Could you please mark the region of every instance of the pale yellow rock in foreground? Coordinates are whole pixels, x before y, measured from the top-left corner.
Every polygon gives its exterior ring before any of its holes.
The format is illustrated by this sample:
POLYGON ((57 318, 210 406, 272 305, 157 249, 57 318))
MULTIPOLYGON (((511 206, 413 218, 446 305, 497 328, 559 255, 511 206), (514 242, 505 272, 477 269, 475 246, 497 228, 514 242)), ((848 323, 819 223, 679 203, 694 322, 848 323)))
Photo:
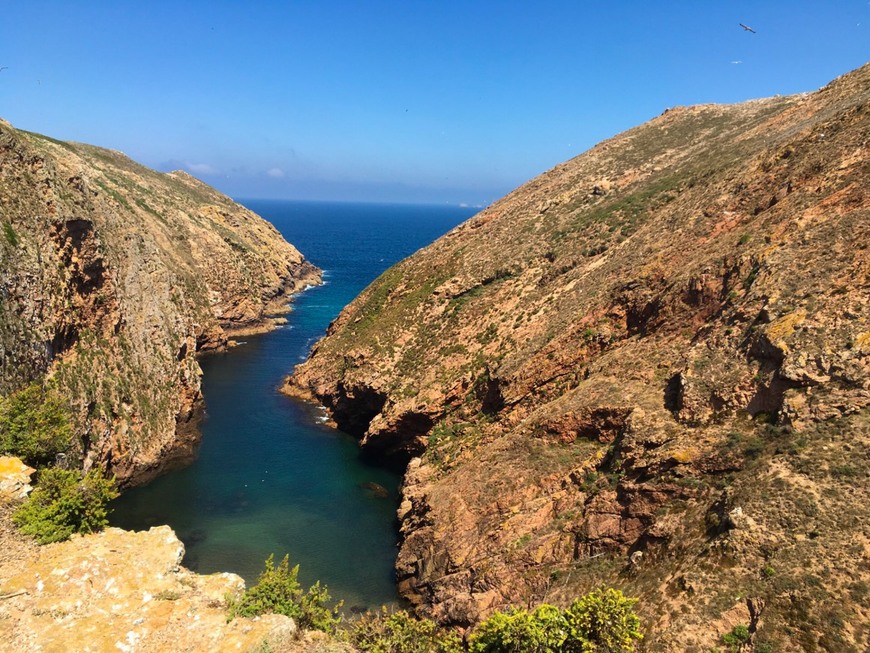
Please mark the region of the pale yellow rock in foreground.
POLYGON ((0 456, 0 501, 16 500, 25 498, 31 489, 30 484, 30 478, 35 470, 27 465, 17 457, 5 456, 0 456))
POLYGON ((39 547, 35 555, 23 560, 17 569, 0 569, 0 648, 4 652, 79 652, 226 651, 254 651, 267 642, 271 650, 283 650, 297 636, 294 621, 281 615, 266 615, 253 619, 238 618, 227 624, 225 594, 241 592, 245 584, 239 576, 227 573, 201 576, 180 566, 185 548, 168 526, 160 526, 141 533, 111 528, 99 534, 73 537, 70 541, 39 547))

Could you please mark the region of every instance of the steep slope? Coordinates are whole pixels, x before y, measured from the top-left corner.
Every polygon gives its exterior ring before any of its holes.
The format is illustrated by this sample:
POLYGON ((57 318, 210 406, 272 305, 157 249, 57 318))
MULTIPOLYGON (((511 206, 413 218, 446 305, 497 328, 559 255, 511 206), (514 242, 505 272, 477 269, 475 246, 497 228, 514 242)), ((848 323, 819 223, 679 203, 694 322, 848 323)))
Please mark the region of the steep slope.
POLYGON ((139 165, 117 152, 80 144, 63 142, 17 130, 0 120, 0 337, 0 395, 47 376, 70 399, 84 434, 80 449, 85 466, 102 463, 124 483, 143 482, 173 462, 190 456, 199 438, 195 420, 201 409, 200 374, 195 352, 222 348, 234 332, 269 329, 294 292, 319 279, 319 272, 266 221, 185 173, 160 174, 139 165))
POLYGON ((870 233, 868 141, 870 137, 870 67, 866 66, 811 94, 752 101, 740 105, 675 108, 543 174, 381 276, 345 310, 288 382, 285 391, 322 401, 340 429, 356 435, 371 456, 408 467, 400 513, 402 540, 397 569, 402 593, 418 607, 449 623, 471 624, 496 607, 544 600, 562 602, 602 581, 640 596, 651 650, 708 650, 733 625, 748 624, 755 642, 789 650, 858 650, 869 646, 870 514, 868 499, 870 396, 870 233))

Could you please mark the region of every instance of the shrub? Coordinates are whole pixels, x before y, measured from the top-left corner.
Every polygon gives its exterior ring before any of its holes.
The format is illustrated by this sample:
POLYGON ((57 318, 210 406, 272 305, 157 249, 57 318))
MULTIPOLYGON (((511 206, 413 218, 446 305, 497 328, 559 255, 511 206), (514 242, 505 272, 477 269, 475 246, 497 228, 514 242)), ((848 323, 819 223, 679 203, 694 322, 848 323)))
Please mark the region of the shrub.
POLYGON ((641 639, 640 622, 633 610, 636 599, 626 598, 621 591, 613 589, 598 589, 572 602, 570 607, 563 611, 551 605, 541 605, 532 612, 517 609, 495 614, 481 624, 470 638, 470 652, 476 653, 627 653, 635 650, 636 643, 641 639))
POLYGON ((732 630, 732 631, 722 636, 722 642, 729 646, 729 650, 733 652, 740 651, 750 638, 750 634, 748 626, 744 625, 737 625, 732 630))
POLYGON ((368 653, 459 653, 463 651, 461 640, 457 635, 440 628, 430 619, 417 619, 404 610, 393 612, 384 607, 379 613, 368 613, 360 617, 353 625, 349 633, 351 641, 359 650, 368 653))
POLYGON ((567 634, 567 626, 563 612, 554 606, 543 604, 530 613, 526 610, 516 609, 506 612, 499 612, 494 614, 480 625, 471 639, 470 650, 474 653, 544 653, 561 651, 567 634))
POLYGON ((11 223, 4 223, 3 228, 4 234, 8 243, 14 248, 18 246, 19 242, 18 236, 11 223))
POLYGON ((599 588, 575 601, 564 611, 568 627, 568 635, 563 650, 572 652, 603 651, 610 653, 634 652, 637 642, 643 638, 640 629, 640 621, 633 609, 637 599, 627 598, 620 590, 609 588, 599 588))
POLYGON ((339 612, 341 601, 332 608, 327 605, 331 600, 328 590, 317 582, 304 593, 298 581, 299 565, 289 568, 289 557, 285 555, 278 567, 274 567, 274 556, 270 555, 265 562, 265 569, 260 575, 256 584, 245 591, 239 599, 230 601, 229 610, 229 621, 238 616, 251 617, 267 613, 277 613, 293 618, 300 628, 319 630, 333 634, 340 620, 339 612))
POLYGON ((23 533, 35 536, 41 544, 66 540, 74 533, 92 533, 103 529, 108 523, 108 502, 118 496, 114 480, 103 478, 101 469, 93 469, 83 477, 76 471, 53 468, 44 468, 39 473, 37 485, 27 500, 13 515, 13 520, 23 533))
POLYGON ((67 450, 71 443, 73 431, 68 410, 57 395, 50 391, 46 391, 38 384, 33 384, 28 387, 5 398, 0 401, 0 450, 22 458, 27 464, 37 467, 53 462, 56 454, 67 450))

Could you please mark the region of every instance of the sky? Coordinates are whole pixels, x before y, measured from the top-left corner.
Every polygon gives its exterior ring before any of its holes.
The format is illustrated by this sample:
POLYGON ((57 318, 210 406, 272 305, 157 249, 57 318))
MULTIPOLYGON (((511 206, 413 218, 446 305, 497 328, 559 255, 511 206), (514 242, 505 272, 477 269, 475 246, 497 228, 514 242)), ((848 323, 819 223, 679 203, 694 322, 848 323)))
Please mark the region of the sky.
POLYGON ((162 171, 184 169, 234 198, 272 198, 486 205, 535 176, 614 135, 678 105, 737 102, 754 98, 811 91, 868 61, 870 50, 870 2, 864 0, 513 1, 395 0, 244 1, 0 0, 0 116, 18 128, 119 150, 143 164, 162 171))

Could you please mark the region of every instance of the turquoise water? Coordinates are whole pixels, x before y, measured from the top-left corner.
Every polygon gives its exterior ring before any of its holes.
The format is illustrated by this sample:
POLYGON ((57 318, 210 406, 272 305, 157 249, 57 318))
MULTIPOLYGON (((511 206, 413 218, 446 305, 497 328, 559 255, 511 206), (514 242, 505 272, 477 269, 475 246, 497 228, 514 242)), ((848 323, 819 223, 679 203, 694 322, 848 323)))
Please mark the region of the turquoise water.
POLYGON ((300 579, 306 586, 319 579, 350 607, 371 607, 395 601, 394 567, 399 476, 361 461, 355 439, 322 425, 319 409, 281 395, 276 390, 283 378, 304 357, 342 307, 391 264, 412 253, 469 217, 474 211, 452 207, 352 204, 250 200, 242 202, 274 224, 305 256, 324 271, 325 284, 299 295, 285 327, 263 336, 247 337, 244 344, 228 352, 201 358, 206 412, 199 458, 190 466, 157 479, 146 487, 132 489, 113 503, 112 525, 138 530, 169 523, 186 545, 185 565, 203 574, 226 570, 242 575, 248 583, 254 582, 269 554, 290 555, 291 563, 300 565, 300 579), (389 490, 388 498, 377 497, 362 485, 375 482, 389 490))

